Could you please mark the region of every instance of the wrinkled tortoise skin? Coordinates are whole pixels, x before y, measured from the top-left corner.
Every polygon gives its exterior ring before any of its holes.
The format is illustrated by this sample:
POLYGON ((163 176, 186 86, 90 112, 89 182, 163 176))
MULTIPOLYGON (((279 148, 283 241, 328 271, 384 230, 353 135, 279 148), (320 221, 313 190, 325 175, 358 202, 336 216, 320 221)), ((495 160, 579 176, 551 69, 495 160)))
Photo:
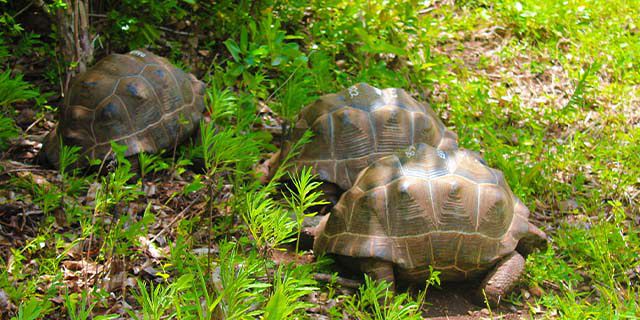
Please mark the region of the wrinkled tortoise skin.
POLYGON ((320 225, 314 244, 314 253, 319 254, 329 254, 393 262, 396 278, 412 282, 423 281, 428 275, 429 265, 441 272, 441 280, 462 280, 479 277, 490 269, 504 257, 515 251, 519 240, 531 232, 544 236, 542 232, 528 222, 529 211, 510 189, 500 171, 487 167, 481 158, 474 153, 466 150, 443 151, 421 143, 416 149, 409 147, 408 151, 382 158, 365 169, 352 188, 348 190, 320 225))
POLYGON ((102 159, 109 155, 111 150, 110 142, 114 141, 127 146, 126 157, 142 152, 153 153, 165 148, 172 148, 192 134, 197 127, 204 109, 204 84, 193 76, 177 68, 165 59, 145 50, 135 50, 125 54, 112 54, 99 61, 95 66, 78 76, 73 80, 63 107, 59 111, 59 125, 46 137, 43 149, 45 162, 58 168, 59 162, 59 150, 60 138, 64 144, 81 147, 83 158, 102 159))
POLYGON ((352 185, 360 171, 375 160, 416 143, 425 143, 447 151, 457 148, 457 134, 447 129, 432 109, 426 104, 420 103, 407 94, 404 90, 395 88, 379 89, 364 83, 360 83, 338 93, 325 95, 303 109, 300 114, 293 130, 294 141, 310 128, 314 135, 311 142, 303 146, 299 156, 293 160, 292 171, 296 171, 305 166, 313 167, 320 180, 338 185, 343 191, 352 185))

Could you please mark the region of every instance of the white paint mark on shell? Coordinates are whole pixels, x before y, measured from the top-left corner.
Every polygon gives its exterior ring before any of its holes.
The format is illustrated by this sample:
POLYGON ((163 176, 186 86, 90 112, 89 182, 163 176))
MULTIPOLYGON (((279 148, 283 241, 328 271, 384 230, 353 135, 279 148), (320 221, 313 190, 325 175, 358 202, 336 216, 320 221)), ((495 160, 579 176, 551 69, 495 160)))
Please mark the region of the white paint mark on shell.
POLYGON ((382 95, 384 99, 385 103, 389 104, 394 102, 397 98, 398 96, 397 89, 395 88, 389 88, 382 92, 382 95))
POLYGON ((129 54, 140 57, 144 58, 145 56, 146 58, 146 54, 143 52, 138 50, 134 50, 130 52, 129 53, 129 54))
POLYGON ((415 146, 411 145, 405 152, 406 156, 409 157, 414 157, 416 155, 416 151, 415 146))
POLYGON ((348 92, 351 98, 358 96, 359 94, 358 88, 355 86, 353 86, 348 88, 348 92))

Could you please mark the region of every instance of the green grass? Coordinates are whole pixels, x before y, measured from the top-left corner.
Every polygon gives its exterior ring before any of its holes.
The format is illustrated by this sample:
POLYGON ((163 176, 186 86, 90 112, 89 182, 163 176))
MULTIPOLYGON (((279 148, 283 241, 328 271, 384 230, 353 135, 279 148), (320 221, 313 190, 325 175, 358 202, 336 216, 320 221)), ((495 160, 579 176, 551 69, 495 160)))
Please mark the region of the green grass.
MULTIPOLYGON (((326 266, 274 264, 274 258, 299 231, 302 212, 316 200, 308 177, 300 178, 289 198, 278 197, 278 184, 260 185, 252 167, 276 148, 271 134, 261 130, 256 110, 268 106, 290 126, 299 110, 317 97, 363 81, 381 87, 402 87, 421 100, 428 101, 449 127, 458 132, 461 146, 481 152, 490 165, 503 171, 512 189, 533 212, 532 219, 550 235, 550 248, 529 255, 523 289, 542 295, 513 294, 509 299, 536 317, 578 319, 633 319, 639 317, 640 249, 639 213, 640 177, 640 1, 592 1, 472 0, 426 7, 423 2, 317 0, 309 2, 253 2, 203 4, 151 1, 147 16, 130 8, 110 12, 106 40, 117 49, 148 45, 177 59, 186 55, 193 40, 160 32, 157 26, 172 25, 170 16, 188 17, 205 29, 215 20, 221 26, 199 38, 198 49, 217 53, 192 64, 208 83, 207 102, 212 122, 201 126, 200 143, 155 155, 141 155, 143 179, 131 181, 131 166, 122 158, 107 176, 80 176, 70 169, 57 175, 35 171, 26 175, 13 173, 0 186, 0 204, 17 206, 35 213, 18 219, 22 229, 3 224, 1 231, 18 232, 11 245, 1 244, 0 283, 14 308, 7 316, 19 319, 58 318, 84 319, 89 314, 107 319, 114 313, 141 319, 192 319, 307 318, 309 310, 325 308, 331 317, 353 314, 374 319, 420 317, 421 299, 406 294, 388 295, 385 285, 369 282, 353 295, 335 295, 334 284, 323 285, 312 280, 311 273, 326 271, 326 266), (132 280, 109 293, 104 279, 125 275, 132 280), (191 172, 189 163, 203 162, 205 174, 191 172), (132 307, 106 311, 123 300, 132 307), (81 270, 68 269, 73 261, 85 261, 81 270), (100 276, 91 275, 88 265, 102 267, 100 276), (317 295, 326 295, 334 305, 325 307, 317 295), (157 194, 146 193, 153 184, 157 194), (131 21, 133 28, 120 28, 131 21)), ((0 72, 1 116, 0 149, 21 132, 14 128, 15 104, 28 104, 37 110, 43 103, 42 95, 17 72, 0 72)), ((15 28, 15 21, 4 20, 0 24, 13 31, 1 32, 0 57, 2 66, 14 65, 13 55, 24 55, 30 47, 41 54, 45 45, 33 39, 45 39, 15 28)), ((68 165, 77 157, 72 149, 62 155, 68 165)), ((43 70, 42 80, 56 81, 50 70, 43 70)), ((291 253, 290 260, 305 259, 302 253, 291 253)))
MULTIPOLYGON (((546 288, 545 295, 531 306, 531 310, 545 309, 547 313, 575 319, 594 318, 634 318, 638 316, 637 291, 637 277, 630 271, 638 268, 638 230, 632 226, 638 217, 637 197, 640 157, 637 156, 639 129, 634 105, 638 101, 633 92, 640 77, 632 66, 640 62, 633 49, 629 51, 619 49, 640 45, 639 38, 629 25, 639 12, 638 6, 630 6, 628 2, 580 1, 511 2, 505 1, 491 7, 486 3, 468 4, 459 15, 463 39, 483 29, 499 26, 503 28, 504 38, 497 36, 494 40, 498 46, 497 59, 493 59, 470 74, 460 73, 470 79, 449 87, 448 98, 441 105, 452 112, 451 119, 463 134, 463 145, 482 150, 491 164, 502 169, 511 185, 529 206, 550 219, 548 228, 553 240, 551 250, 530 256, 528 267, 530 284, 546 288), (514 89, 529 90, 532 83, 515 77, 526 72, 543 75, 550 74, 561 90, 549 90, 545 102, 537 103, 521 100, 514 89), (568 212, 561 212, 561 202, 572 200, 579 205, 568 212), (496 74, 496 68, 502 80, 497 84, 490 76, 496 74), (576 220, 587 220, 580 223, 569 223, 576 220), (510 94, 512 99, 502 99, 510 94)), ((465 48, 457 47, 456 59, 464 60, 465 48)), ((549 81, 542 80, 541 85, 553 86, 549 81)))
MULTIPOLYGON (((7 148, 7 139, 18 137, 19 133, 12 118, 13 112, 12 106, 16 103, 29 101, 35 98, 39 97, 40 93, 34 89, 32 85, 23 80, 23 76, 19 74, 13 77, 10 70, 0 71, 0 152, 7 148)), ((0 42, 0 62, 2 59, 2 49, 5 48, 2 42, 0 42)))

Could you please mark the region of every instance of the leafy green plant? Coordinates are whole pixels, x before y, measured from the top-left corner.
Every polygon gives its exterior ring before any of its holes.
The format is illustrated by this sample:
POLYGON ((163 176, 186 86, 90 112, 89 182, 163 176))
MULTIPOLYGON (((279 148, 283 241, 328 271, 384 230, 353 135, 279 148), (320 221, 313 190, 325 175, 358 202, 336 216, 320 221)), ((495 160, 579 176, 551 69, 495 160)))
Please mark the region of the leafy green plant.
POLYGON ((224 243, 220 245, 220 253, 219 272, 215 270, 214 283, 217 283, 218 290, 217 294, 221 297, 217 307, 219 311, 224 319, 251 319, 262 314, 262 310, 253 308, 252 305, 259 305, 265 299, 260 293, 271 285, 256 281, 256 277, 263 271, 263 265, 261 261, 252 256, 246 257, 242 257, 238 254, 236 245, 231 243, 224 243))
POLYGON ((39 91, 35 89, 32 85, 24 81, 23 82, 23 77, 20 73, 14 77, 11 76, 11 70, 7 70, 0 73, 0 107, 3 112, 7 112, 6 108, 17 102, 21 102, 36 98, 40 95, 39 91))
POLYGON ((7 146, 7 140, 11 138, 17 137, 20 131, 15 125, 14 121, 8 115, 12 114, 12 110, 10 108, 14 103, 27 101, 39 97, 40 93, 30 84, 24 81, 22 75, 18 74, 13 78, 11 74, 11 70, 8 70, 0 72, 0 150, 4 150, 7 146))
MULTIPOLYGON (((214 123, 205 123, 204 120, 201 124, 201 138, 202 144, 201 151, 203 156, 207 179, 202 182, 206 187, 206 196, 205 200, 207 204, 206 211, 209 218, 209 234, 208 238, 210 242, 212 241, 213 217, 215 195, 214 191, 222 189, 224 179, 219 176, 223 173, 228 174, 235 188, 240 191, 245 183, 250 183, 255 185, 255 180, 251 182, 250 178, 254 177, 251 167, 256 163, 260 153, 260 142, 254 140, 252 135, 242 134, 231 128, 227 128, 222 131, 218 132, 214 123)), ((242 197, 241 193, 236 195, 236 197, 242 197)))
POLYGON ((142 308, 142 318, 132 311, 128 311, 128 314, 135 319, 152 320, 171 319, 175 317, 175 313, 166 314, 170 311, 175 296, 190 287, 190 284, 193 280, 193 276, 189 274, 185 274, 175 281, 167 285, 155 285, 150 282, 149 288, 141 279, 137 279, 138 289, 134 296, 142 308))
POLYGON ((69 295, 68 291, 64 296, 64 305, 67 311, 67 315, 70 320, 86 320, 90 319, 99 320, 107 320, 119 318, 117 317, 119 316, 114 314, 110 315, 103 315, 93 316, 93 311, 98 301, 90 301, 91 295, 86 291, 82 291, 81 295, 73 293, 69 295))
POLYGON ((348 313, 359 319, 374 319, 378 320, 389 319, 422 319, 420 312, 421 303, 412 300, 410 296, 406 293, 394 295, 390 288, 391 284, 385 281, 375 281, 365 274, 365 284, 359 288, 358 296, 353 296, 345 301, 345 308, 348 313))
POLYGON ((0 61, 5 61, 6 58, 10 56, 9 54, 9 50, 5 43, 4 38, 3 40, 1 36, 0 39, 0 61))
POLYGON ((8 145, 7 141, 18 136, 19 134, 19 130, 12 119, 1 114, 0 115, 0 151, 3 151, 8 145))
POLYGON ((117 46, 123 46, 129 49, 137 49, 153 43, 159 40, 164 32, 163 24, 165 24, 171 19, 184 19, 191 7, 196 2, 190 1, 162 0, 152 0, 143 2, 126 0, 128 1, 109 1, 105 8, 109 8, 106 17, 109 21, 109 28, 107 34, 117 46))
MULTIPOLYGON (((295 229, 298 224, 292 220, 290 213, 286 210, 278 203, 273 200, 270 196, 276 189, 280 180, 285 174, 289 165, 289 161, 299 152, 301 146, 309 141, 311 133, 307 132, 302 138, 292 144, 288 153, 281 161, 270 180, 264 187, 245 194, 244 202, 239 204, 241 208, 242 216, 249 230, 260 251, 264 253, 268 247, 274 248, 282 244, 294 241, 291 237, 298 232, 295 229)), ((306 192, 302 195, 298 194, 296 198, 291 198, 292 203, 297 206, 298 209, 302 208, 307 205, 311 202, 319 202, 313 198, 316 193, 311 193, 316 186, 309 187, 308 183, 303 184, 298 185, 305 188, 302 191, 306 192)))
POLYGON ((292 127, 297 116, 301 109, 315 98, 314 89, 312 86, 312 77, 311 73, 301 68, 296 68, 280 87, 275 90, 279 91, 273 93, 278 95, 278 102, 273 104, 274 111, 283 119, 282 128, 283 135, 286 137, 290 136, 292 127))
POLYGON ((169 169, 169 164, 162 160, 162 153, 154 154, 148 154, 143 152, 138 154, 139 162, 140 169, 141 179, 144 179, 150 173, 156 173, 156 172, 169 169))
MULTIPOLYGON (((316 91, 321 93, 335 91, 340 85, 337 80, 338 75, 343 75, 340 71, 334 69, 332 66, 334 62, 331 56, 326 52, 319 50, 315 50, 309 55, 310 61, 310 71, 303 75, 311 81, 310 87, 315 88, 316 91)), ((295 98, 293 93, 287 93, 293 98, 295 98)), ((287 104, 295 107, 298 104, 293 104, 287 104)))
POLYGON ((216 291, 212 292, 211 287, 207 282, 208 277, 205 277, 205 272, 201 267, 199 262, 195 257, 191 256, 189 261, 193 262, 192 266, 192 270, 195 276, 194 282, 185 295, 174 300, 174 304, 178 319, 190 319, 209 320, 214 319, 220 314, 215 311, 219 311, 218 307, 223 297, 216 291))
POLYGON ((20 271, 23 270, 25 256, 23 250, 12 250, 13 259, 6 262, 0 259, 0 265, 4 268, 0 273, 0 284, 11 302, 16 302, 22 301, 33 298, 38 287, 38 280, 30 278, 25 274, 20 271))
POLYGON ((122 215, 114 217, 110 227, 107 231, 103 245, 108 251, 105 252, 107 257, 109 257, 115 254, 118 255, 126 254, 130 253, 132 245, 140 245, 139 237, 145 235, 146 232, 151 224, 155 223, 155 217, 151 211, 151 204, 149 203, 146 208, 141 219, 137 220, 134 216, 128 215, 122 215))
POLYGON ((242 216, 257 247, 264 253, 268 247, 274 248, 285 243, 293 241, 292 237, 295 233, 296 222, 291 219, 289 212, 285 210, 280 206, 264 192, 253 194, 247 192, 245 201, 246 209, 243 213, 242 216))
POLYGON ((585 99, 587 91, 591 88, 590 78, 597 72, 600 67, 599 62, 594 62, 587 67, 583 72, 576 84, 575 90, 571 96, 564 109, 571 110, 587 107, 585 99))
POLYGON ((251 136, 241 136, 236 134, 235 130, 228 128, 218 132, 214 123, 201 123, 202 148, 205 167, 209 176, 214 176, 217 172, 225 170, 234 170, 238 172, 246 173, 258 154, 259 154, 258 144, 253 140, 251 136))
POLYGON ((592 225, 589 229, 577 228, 571 228, 557 237, 558 246, 564 249, 564 253, 576 270, 580 270, 596 281, 594 288, 605 300, 617 310, 622 311, 628 308, 627 302, 633 298, 627 294, 634 294, 633 290, 627 291, 626 287, 630 285, 632 281, 629 277, 628 271, 640 266, 640 262, 635 254, 640 248, 640 233, 632 228, 624 227, 626 216, 621 204, 617 202, 611 202, 612 209, 610 217, 601 216, 598 222, 592 225))
POLYGON ((312 168, 306 167, 299 172, 299 175, 289 173, 290 178, 293 185, 293 190, 287 186, 289 193, 282 193, 289 206, 293 211, 295 215, 298 231, 297 236, 296 251, 298 251, 298 245, 303 222, 305 218, 316 216, 317 212, 308 212, 310 208, 330 203, 322 199, 322 192, 317 190, 321 185, 323 183, 313 179, 318 177, 312 173, 312 168))
POLYGON ((221 124, 231 124, 232 120, 237 114, 238 110, 237 105, 237 97, 233 95, 228 88, 220 89, 216 81, 214 81, 208 90, 206 96, 208 100, 207 109, 211 117, 211 122, 221 124))
POLYGON ((131 164, 124 155, 127 146, 111 143, 112 149, 115 154, 115 168, 104 177, 101 178, 103 188, 100 188, 96 196, 96 206, 95 210, 99 212, 107 212, 117 204, 121 206, 143 194, 139 184, 132 185, 128 182, 135 177, 135 173, 132 171, 131 164))
MULTIPOLYGON (((67 178, 67 169, 74 164, 79 160, 81 148, 78 146, 66 146, 60 139, 59 160, 59 171, 61 176, 67 178)), ((72 173, 75 173, 75 169, 72 173)))
POLYGON ((23 177, 14 179, 16 186, 24 190, 28 190, 33 198, 33 202, 38 205, 44 214, 49 214, 56 208, 60 206, 64 195, 57 186, 41 179, 30 175, 23 177))
POLYGON ((200 175, 194 175, 192 181, 183 188, 182 193, 184 195, 200 190, 205 186, 202 182, 202 176, 200 175))
POLYGON ((232 39, 228 39, 224 43, 235 63, 231 64, 228 68, 228 75, 235 77, 242 75, 246 84, 250 83, 251 74, 248 72, 256 70, 261 73, 266 66, 277 67, 288 64, 295 65, 307 62, 307 57, 299 49, 297 43, 287 40, 299 38, 298 36, 288 35, 281 28, 281 22, 273 19, 272 15, 267 15, 257 24, 253 21, 249 22, 248 27, 242 27, 240 33, 240 39, 239 43, 232 39), (270 63, 266 64, 262 61, 270 63))
POLYGON ((267 283, 262 282, 257 278, 264 273, 264 261, 252 254, 248 256, 243 256, 238 253, 237 244, 226 242, 220 243, 220 251, 219 260, 212 273, 208 274, 202 266, 205 261, 187 252, 186 258, 189 262, 186 268, 196 277, 191 283, 189 289, 175 299, 174 304, 178 319, 197 319, 201 320, 220 319, 253 319, 263 313, 259 307, 264 301, 263 291, 271 286, 267 283))
POLYGON ((39 300, 34 297, 30 299, 26 302, 19 305, 17 315, 11 318, 13 320, 34 320, 39 319, 48 314, 51 310, 51 303, 48 301, 43 301, 39 300))
POLYGON ((310 265, 302 266, 287 266, 279 265, 273 277, 273 283, 272 292, 264 308, 264 319, 275 320, 279 320, 290 319, 299 310, 313 306, 311 303, 300 301, 301 298, 319 289, 315 285, 315 280, 312 279, 310 265))

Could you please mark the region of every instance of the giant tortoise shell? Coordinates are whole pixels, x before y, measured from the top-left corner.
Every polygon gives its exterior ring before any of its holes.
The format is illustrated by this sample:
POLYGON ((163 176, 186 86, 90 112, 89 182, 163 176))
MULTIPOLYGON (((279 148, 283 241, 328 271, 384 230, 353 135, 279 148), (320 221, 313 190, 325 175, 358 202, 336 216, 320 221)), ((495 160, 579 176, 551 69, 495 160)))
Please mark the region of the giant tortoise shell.
POLYGON ((63 106, 59 111, 59 125, 46 137, 43 149, 43 155, 49 164, 58 167, 60 139, 65 145, 80 146, 84 156, 93 159, 102 159, 111 153, 111 141, 128 146, 124 156, 129 156, 142 152, 154 153, 164 148, 173 147, 193 133, 200 120, 204 107, 204 84, 193 76, 177 68, 165 59, 145 50, 135 50, 125 54, 112 54, 99 61, 95 66, 78 76, 73 80, 63 106))
POLYGON ((296 171, 305 166, 313 167, 314 172, 321 180, 335 184, 344 191, 352 185, 360 171, 375 160, 416 143, 426 143, 444 150, 457 149, 457 135, 446 128, 434 111, 426 104, 418 102, 402 89, 390 88, 381 90, 365 83, 360 83, 338 93, 325 95, 303 109, 300 114, 293 130, 293 140, 300 138, 305 131, 310 129, 314 135, 312 141, 303 146, 298 157, 293 160, 291 170, 296 171))
POLYGON ((522 237, 534 237, 543 242, 546 236, 528 221, 529 212, 525 205, 513 194, 500 171, 488 167, 480 157, 468 150, 444 151, 420 143, 416 148, 379 159, 364 170, 351 189, 345 192, 330 214, 325 217, 318 227, 314 244, 314 253, 360 258, 359 268, 377 278, 415 282, 424 281, 429 272, 429 267, 441 272, 440 280, 461 280, 477 278, 493 268, 497 270, 489 275, 482 288, 493 303, 511 288, 523 270, 525 260, 515 250, 522 237))

